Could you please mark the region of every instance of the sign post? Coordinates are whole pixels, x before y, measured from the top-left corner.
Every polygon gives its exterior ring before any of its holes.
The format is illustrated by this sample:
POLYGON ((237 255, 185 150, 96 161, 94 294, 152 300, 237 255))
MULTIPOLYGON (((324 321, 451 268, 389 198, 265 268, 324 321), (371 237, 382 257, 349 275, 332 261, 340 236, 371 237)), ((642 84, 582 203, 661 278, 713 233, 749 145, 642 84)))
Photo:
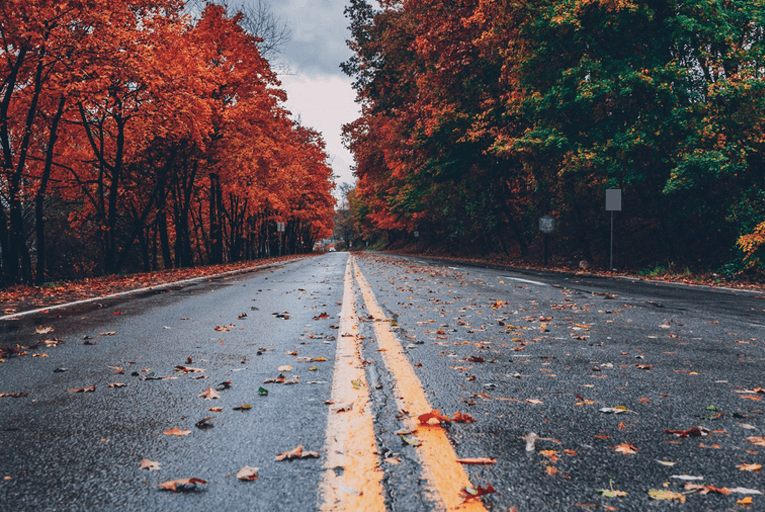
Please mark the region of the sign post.
POLYGON ((279 256, 282 256, 282 242, 283 234, 285 231, 285 227, 286 227, 284 222, 277 222, 277 231, 279 234, 279 256))
POLYGON ((613 270, 613 211, 621 211, 621 189, 606 189, 606 210, 611 212, 610 246, 610 261, 609 270, 613 270))
POLYGON ((416 240, 416 250, 419 254, 419 231, 415 231, 414 230, 413 235, 416 240))
POLYGON ((547 266, 549 257, 548 256, 548 244, 549 234, 555 230, 555 218, 549 215, 544 216, 539 218, 539 229, 544 235, 544 264, 547 266))

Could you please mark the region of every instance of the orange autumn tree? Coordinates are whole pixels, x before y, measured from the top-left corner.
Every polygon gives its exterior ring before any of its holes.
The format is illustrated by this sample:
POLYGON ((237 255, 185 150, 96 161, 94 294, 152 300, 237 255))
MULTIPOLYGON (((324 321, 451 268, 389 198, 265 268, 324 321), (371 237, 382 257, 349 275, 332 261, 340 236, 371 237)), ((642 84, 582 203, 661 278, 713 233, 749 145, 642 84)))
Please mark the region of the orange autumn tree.
MULTIPOLYGON (((282 106, 285 96, 274 73, 258 51, 259 39, 242 29, 242 14, 229 15, 221 6, 208 6, 197 21, 184 15, 181 1, 121 0, 117 1, 75 0, 67 2, 5 2, 0 5, 0 28, 4 35, 3 85, 0 89, 0 140, 3 146, 4 169, 0 183, 0 254, 3 269, 2 284, 121 271, 125 269, 170 267, 257 257, 273 251, 275 220, 299 218, 299 226, 287 235, 290 241, 324 235, 331 218, 331 175, 320 138, 295 143, 298 130, 282 106), (36 222, 34 235, 23 220, 34 207, 36 222), (56 244, 57 251, 45 251, 47 243, 56 244), (278 211, 269 203, 279 197, 278 211), (304 197, 317 204, 306 208, 304 197)), ((292 244, 295 250, 306 249, 306 243, 292 244)))

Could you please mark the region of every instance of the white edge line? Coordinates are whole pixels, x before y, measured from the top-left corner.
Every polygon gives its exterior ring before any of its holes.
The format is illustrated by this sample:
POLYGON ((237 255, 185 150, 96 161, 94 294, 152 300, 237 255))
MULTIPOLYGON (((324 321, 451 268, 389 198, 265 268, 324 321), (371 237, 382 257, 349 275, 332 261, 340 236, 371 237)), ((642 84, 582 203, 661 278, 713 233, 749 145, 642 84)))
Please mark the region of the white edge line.
POLYGON ((541 282, 511 277, 504 277, 503 275, 503 279, 507 279, 522 282, 533 284, 541 286, 550 286, 546 283, 541 282))
POLYGON ((0 317, 0 321, 7 320, 14 320, 24 316, 80 305, 107 299, 118 298, 133 294, 149 291, 158 290, 173 286, 190 284, 199 281, 243 273, 270 266, 279 265, 305 258, 298 258, 282 262, 278 262, 240 269, 178 281, 171 282, 153 286, 135 289, 108 295, 90 298, 72 302, 45 307, 4 316, 0 317))

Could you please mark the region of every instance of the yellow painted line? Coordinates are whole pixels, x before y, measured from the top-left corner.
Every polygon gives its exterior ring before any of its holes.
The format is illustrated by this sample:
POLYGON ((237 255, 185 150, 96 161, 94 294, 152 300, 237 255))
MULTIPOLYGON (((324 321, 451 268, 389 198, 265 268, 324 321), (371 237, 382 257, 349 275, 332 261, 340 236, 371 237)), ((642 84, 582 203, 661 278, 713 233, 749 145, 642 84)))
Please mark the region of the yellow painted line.
POLYGON ((359 353, 358 326, 354 318, 355 310, 351 264, 353 256, 349 256, 344 279, 344 291, 336 355, 331 398, 334 404, 330 406, 327 423, 324 465, 325 471, 321 489, 321 512, 385 511, 382 481, 383 473, 379 466, 379 459, 376 446, 371 408, 364 370, 359 353), (347 408, 350 403, 350 410, 338 411, 339 408, 347 408))
POLYGON ((421 383, 401 345, 391 330, 384 313, 378 304, 371 288, 354 260, 354 274, 361 290, 369 313, 375 318, 374 326, 378 344, 382 352, 385 365, 395 378, 395 392, 400 411, 408 429, 416 429, 416 437, 422 442, 421 446, 416 448, 422 462, 424 476, 431 485, 430 497, 439 502, 447 511, 474 512, 486 512, 485 506, 478 499, 464 502, 460 491, 467 486, 473 487, 467 474, 461 464, 457 462, 457 456, 441 425, 421 425, 417 419, 419 415, 431 412, 432 408, 427 399, 421 383))

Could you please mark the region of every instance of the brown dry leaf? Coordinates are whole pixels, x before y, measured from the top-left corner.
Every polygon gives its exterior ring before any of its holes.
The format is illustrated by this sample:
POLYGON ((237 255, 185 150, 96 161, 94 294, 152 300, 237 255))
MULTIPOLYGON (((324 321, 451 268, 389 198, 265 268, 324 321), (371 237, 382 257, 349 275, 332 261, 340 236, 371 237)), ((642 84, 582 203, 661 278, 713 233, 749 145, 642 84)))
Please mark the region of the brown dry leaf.
POLYGON ((216 399, 220 398, 220 394, 211 387, 208 387, 207 389, 198 395, 201 398, 208 400, 216 399))
POLYGON ((111 372, 114 374, 124 374, 124 369, 121 367, 119 367, 108 365, 108 369, 109 368, 115 371, 111 372))
POLYGON ((170 481, 164 482, 157 485, 164 490, 169 490, 175 492, 189 491, 195 489, 197 484, 207 484, 207 481, 201 479, 195 478, 191 478, 187 479, 181 479, 170 481))
POLYGON ((109 331, 107 332, 102 332, 98 334, 101 336, 112 336, 116 334, 116 331, 109 331))
POLYGON ((286 376, 282 374, 279 374, 279 376, 275 378, 272 378, 266 379, 262 382, 264 383, 284 383, 286 379, 286 376))
POLYGON ((48 334, 55 331, 53 327, 48 327, 40 325, 36 327, 34 332, 37 334, 48 334))
POLYGON ((160 468, 160 463, 155 461, 152 461, 148 459, 143 459, 140 465, 140 469, 157 470, 161 469, 160 468))
POLYGON ((301 445, 291 450, 277 455, 276 458, 277 461, 281 461, 293 459, 314 458, 319 458, 318 452, 304 451, 302 445, 301 445))
POLYGON ((730 490, 724 487, 720 488, 711 485, 705 484, 695 484, 688 482, 684 488, 689 491, 698 491, 698 494, 705 495, 711 492, 727 495, 733 494, 730 490))
POLYGON ((282 372, 287 372, 291 371, 292 367, 289 365, 282 365, 284 366, 279 366, 277 369, 277 371, 282 372))
POLYGON ((761 470, 762 466, 761 464, 750 464, 745 463, 735 466, 741 470, 739 471, 757 471, 761 470))
POLYGON ((459 411, 454 414, 452 421, 456 422, 457 423, 471 423, 475 422, 474 418, 471 415, 467 414, 463 414, 459 411))
POLYGON ((471 500, 476 499, 489 494, 497 492, 490 483, 485 487, 477 486, 476 488, 470 487, 466 487, 462 489, 462 494, 464 502, 471 500))
POLYGON ((189 430, 181 430, 177 428, 172 428, 162 433, 166 434, 164 435, 173 436, 184 436, 189 434, 192 432, 189 430))
POLYGON ((752 505, 753 503, 752 497, 749 496, 736 501, 736 503, 743 506, 752 505))
POLYGON ((298 355, 298 351, 296 350, 294 351, 288 351, 287 350, 286 355, 296 356, 298 355))
POLYGON ((637 453, 638 449, 633 445, 629 443, 623 443, 614 447, 613 446, 614 451, 624 454, 633 454, 637 453))
POLYGON ((187 373, 198 373, 205 372, 205 369, 197 368, 187 366, 179 365, 175 365, 175 370, 180 372, 187 373))
POLYGON ((126 383, 114 382, 108 384, 108 387, 113 388, 122 388, 127 386, 127 384, 126 383))
POLYGON ((542 404, 543 402, 542 400, 538 399, 526 399, 525 402, 531 404, 542 404))
POLYGON ((94 392, 96 389, 94 385, 89 386, 84 388, 70 389, 69 392, 77 393, 81 392, 83 393, 90 392, 94 392))
POLYGON ((239 480, 246 481, 253 481, 258 479, 258 468, 247 466, 245 466, 239 470, 236 475, 239 480))
POLYGON ((19 393, 10 391, 12 392, 2 393, 0 393, 0 398, 7 397, 19 398, 24 397, 28 395, 28 392, 23 392, 19 393))
POLYGON ((547 466, 545 472, 551 475, 557 475, 559 471, 558 470, 558 469, 553 466, 547 466))
POLYGON ((214 408, 210 408, 207 410, 214 412, 222 412, 222 407, 212 407, 214 408))
POLYGON ((749 437, 745 440, 758 446, 760 446, 765 447, 765 437, 753 436, 749 437))
POLYGON ((660 490, 650 489, 648 492, 650 497, 655 500, 679 501, 681 503, 685 503, 686 499, 685 495, 673 491, 665 490, 660 490))
POLYGON ((703 427, 694 427, 687 430, 675 430, 665 429, 665 434, 671 434, 675 435, 679 437, 693 437, 706 436, 709 434, 709 430, 703 427))
POLYGON ((418 416, 418 420, 423 424, 427 424, 430 419, 435 419, 439 421, 440 424, 442 422, 449 423, 452 421, 449 417, 441 414, 440 410, 432 410, 431 412, 424 414, 418 416))
POLYGON ((495 464, 497 461, 497 459, 488 457, 476 457, 474 458, 465 458, 457 459, 457 462, 463 464, 478 465, 482 465, 495 464))

